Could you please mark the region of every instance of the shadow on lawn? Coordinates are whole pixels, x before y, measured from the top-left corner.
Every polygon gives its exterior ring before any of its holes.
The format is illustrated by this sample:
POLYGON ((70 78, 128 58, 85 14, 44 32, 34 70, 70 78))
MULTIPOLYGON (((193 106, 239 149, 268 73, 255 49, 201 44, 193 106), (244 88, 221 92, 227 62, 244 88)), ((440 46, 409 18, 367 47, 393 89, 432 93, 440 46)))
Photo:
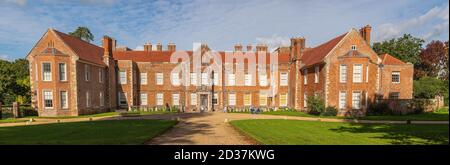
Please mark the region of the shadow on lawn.
POLYGON ((426 145, 430 144, 449 145, 449 138, 448 125, 434 125, 431 127, 433 125, 416 125, 394 124, 387 124, 383 125, 375 124, 352 124, 348 126, 342 126, 338 128, 329 130, 334 131, 339 133, 343 132, 358 133, 381 133, 381 135, 373 138, 387 139, 391 141, 390 143, 396 145, 408 145, 415 144, 426 145))

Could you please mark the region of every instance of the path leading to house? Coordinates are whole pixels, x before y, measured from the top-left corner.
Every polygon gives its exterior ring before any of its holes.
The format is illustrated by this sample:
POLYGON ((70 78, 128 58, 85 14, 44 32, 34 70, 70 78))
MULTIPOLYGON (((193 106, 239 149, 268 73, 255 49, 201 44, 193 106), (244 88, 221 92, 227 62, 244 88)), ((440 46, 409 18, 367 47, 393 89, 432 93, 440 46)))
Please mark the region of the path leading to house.
MULTIPOLYGON (((206 145, 210 144, 219 145, 244 145, 255 144, 257 143, 241 134, 227 122, 234 120, 253 119, 282 119, 299 120, 312 121, 335 122, 369 123, 380 124, 406 124, 406 121, 379 121, 357 120, 342 119, 320 118, 290 116, 268 115, 260 115, 238 113, 207 112, 209 113, 194 113, 172 114, 151 115, 147 116, 131 117, 111 116, 84 118, 51 119, 37 118, 34 122, 4 123, 0 123, 0 127, 9 126, 21 126, 28 125, 47 124, 61 122, 74 122, 94 120, 106 120, 153 119, 176 120, 181 121, 171 129, 159 136, 145 143, 150 145, 159 144, 172 144, 179 145, 202 144, 206 145)), ((449 124, 449 121, 412 121, 411 124, 449 124)))

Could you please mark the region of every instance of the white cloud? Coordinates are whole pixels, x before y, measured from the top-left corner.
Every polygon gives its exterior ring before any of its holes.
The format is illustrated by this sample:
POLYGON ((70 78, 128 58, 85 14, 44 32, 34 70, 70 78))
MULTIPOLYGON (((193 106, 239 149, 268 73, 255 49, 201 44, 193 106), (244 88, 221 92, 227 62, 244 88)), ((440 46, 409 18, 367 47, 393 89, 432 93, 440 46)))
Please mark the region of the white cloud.
POLYGON ((4 60, 9 61, 9 59, 7 55, 0 54, 0 60, 4 60))
POLYGON ((279 34, 275 34, 270 37, 257 37, 256 40, 257 43, 261 43, 266 44, 269 48, 269 50, 273 51, 275 49, 282 46, 289 46, 290 44, 290 39, 288 37, 284 37, 277 35, 279 34))
POLYGON ((438 36, 445 32, 448 32, 449 22, 449 6, 447 3, 446 6, 436 6, 429 10, 424 14, 417 17, 411 18, 407 20, 402 21, 398 23, 388 23, 382 24, 377 27, 374 39, 376 41, 381 41, 386 40, 403 35, 404 33, 408 33, 415 30, 426 28, 427 25, 434 24, 433 28, 429 29, 424 29, 428 31, 426 34, 419 36, 427 40, 433 37, 438 36))
POLYGON ((27 4, 27 0, 0 0, 1 3, 2 1, 5 2, 10 3, 14 3, 21 6, 25 6, 27 4))

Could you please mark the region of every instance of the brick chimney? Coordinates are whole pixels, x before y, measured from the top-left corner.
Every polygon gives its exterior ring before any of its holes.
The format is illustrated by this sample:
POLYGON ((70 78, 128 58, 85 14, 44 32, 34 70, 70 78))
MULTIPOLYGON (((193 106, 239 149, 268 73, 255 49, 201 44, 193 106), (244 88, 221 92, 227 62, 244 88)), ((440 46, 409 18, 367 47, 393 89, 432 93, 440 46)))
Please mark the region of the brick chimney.
POLYGON ((145 43, 144 46, 144 51, 152 51, 152 47, 151 43, 145 43))
POLYGON ((104 49, 104 56, 112 56, 113 46, 116 45, 112 43, 116 41, 114 40, 108 36, 105 35, 102 40, 102 46, 104 49))
POLYGON ((206 44, 201 44, 201 54, 203 54, 210 50, 209 46, 206 44))
POLYGON ((250 44, 248 45, 247 46, 247 52, 249 52, 253 50, 253 48, 251 44, 250 44))
POLYGON ((263 44, 257 44, 256 49, 257 53, 259 51, 267 51, 267 45, 263 44))
POLYGON ((371 44, 370 39, 371 39, 370 35, 371 37, 371 26, 369 25, 367 25, 363 27, 360 30, 360 34, 369 45, 371 44))
POLYGON ((237 43, 234 47, 235 51, 242 51, 242 45, 239 43, 237 43))
POLYGON ((305 38, 301 37, 296 37, 298 38, 291 38, 291 47, 290 45, 291 51, 291 59, 300 59, 302 50, 305 49, 305 38))
POLYGON ((157 43, 156 48, 157 51, 162 51, 162 44, 161 43, 157 43))
POLYGON ((176 45, 173 43, 169 43, 167 46, 168 51, 176 51, 176 45))

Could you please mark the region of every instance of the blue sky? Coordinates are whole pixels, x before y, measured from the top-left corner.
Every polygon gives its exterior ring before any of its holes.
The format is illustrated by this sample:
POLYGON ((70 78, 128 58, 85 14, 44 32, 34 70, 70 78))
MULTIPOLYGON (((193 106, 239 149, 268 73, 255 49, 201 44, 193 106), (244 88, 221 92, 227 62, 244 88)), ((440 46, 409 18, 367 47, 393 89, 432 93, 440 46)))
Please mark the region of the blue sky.
POLYGON ((193 42, 202 42, 206 43, 215 50, 232 50, 235 43, 249 44, 265 43, 273 47, 289 44, 289 38, 299 36, 305 37, 307 46, 312 47, 347 31, 351 28, 358 28, 368 24, 372 25, 372 35, 374 41, 380 41, 400 36, 405 33, 410 33, 427 41, 436 40, 449 40, 449 5, 447 0, 301 0, 280 0, 276 1, 268 0, 191 0, 169 1, 129 0, 130 1, 110 0, 0 0, 0 58, 10 60, 25 57, 29 51, 48 28, 53 28, 66 33, 72 31, 79 26, 88 26, 95 37, 94 44, 100 45, 100 40, 103 35, 108 35, 118 40, 118 45, 127 46, 133 49, 142 49, 141 45, 147 42, 155 44, 159 42, 165 45, 170 42, 176 43, 178 49, 192 49, 193 42))

